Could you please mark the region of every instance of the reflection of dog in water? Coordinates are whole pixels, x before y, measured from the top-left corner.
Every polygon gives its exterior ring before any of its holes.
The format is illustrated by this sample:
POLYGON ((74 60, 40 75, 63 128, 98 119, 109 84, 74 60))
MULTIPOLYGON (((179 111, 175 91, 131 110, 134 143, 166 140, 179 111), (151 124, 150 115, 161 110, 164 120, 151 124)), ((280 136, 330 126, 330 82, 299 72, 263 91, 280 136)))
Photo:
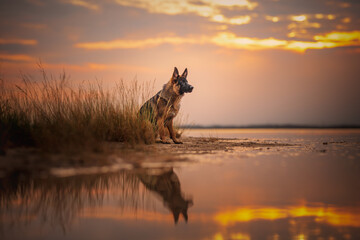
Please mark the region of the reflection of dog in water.
POLYGON ((139 176, 140 181, 144 184, 146 188, 155 192, 161 196, 163 200, 164 206, 168 208, 173 214, 174 220, 176 224, 178 222, 180 213, 182 214, 187 223, 188 218, 187 209, 193 205, 192 199, 185 199, 181 191, 180 182, 178 176, 174 173, 173 168, 163 170, 160 174, 150 173, 146 171, 139 173, 138 178, 139 176))

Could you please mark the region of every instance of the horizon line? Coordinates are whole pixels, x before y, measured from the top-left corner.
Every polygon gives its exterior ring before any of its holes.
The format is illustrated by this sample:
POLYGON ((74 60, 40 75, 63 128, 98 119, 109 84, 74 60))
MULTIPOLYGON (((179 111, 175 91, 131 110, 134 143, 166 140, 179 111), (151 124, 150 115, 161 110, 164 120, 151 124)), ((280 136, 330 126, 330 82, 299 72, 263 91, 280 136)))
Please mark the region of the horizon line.
POLYGON ((254 129, 259 128, 270 128, 274 129, 289 128, 296 129, 307 128, 320 129, 333 128, 331 129, 337 128, 341 129, 360 128, 360 124, 330 124, 326 125, 320 124, 259 124, 239 125, 235 125, 229 124, 231 125, 213 124, 209 125, 193 124, 188 124, 186 125, 182 125, 178 126, 181 128, 196 129, 208 129, 212 128, 219 129, 233 129, 238 128, 243 129, 250 128, 254 129))

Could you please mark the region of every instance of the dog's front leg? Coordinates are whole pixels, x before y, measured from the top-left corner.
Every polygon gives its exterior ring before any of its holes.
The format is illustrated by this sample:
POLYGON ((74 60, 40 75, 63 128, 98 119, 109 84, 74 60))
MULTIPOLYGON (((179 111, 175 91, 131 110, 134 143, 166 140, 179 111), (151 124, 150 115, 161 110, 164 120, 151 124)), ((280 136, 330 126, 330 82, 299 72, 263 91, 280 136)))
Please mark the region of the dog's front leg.
POLYGON ((159 135, 160 135, 161 143, 166 144, 170 144, 170 142, 166 141, 165 133, 164 124, 164 120, 161 116, 159 119, 158 117, 157 123, 159 135))
POLYGON ((169 122, 168 120, 167 127, 168 128, 171 138, 175 144, 180 144, 184 143, 176 139, 176 134, 173 128, 173 120, 172 118, 169 122))

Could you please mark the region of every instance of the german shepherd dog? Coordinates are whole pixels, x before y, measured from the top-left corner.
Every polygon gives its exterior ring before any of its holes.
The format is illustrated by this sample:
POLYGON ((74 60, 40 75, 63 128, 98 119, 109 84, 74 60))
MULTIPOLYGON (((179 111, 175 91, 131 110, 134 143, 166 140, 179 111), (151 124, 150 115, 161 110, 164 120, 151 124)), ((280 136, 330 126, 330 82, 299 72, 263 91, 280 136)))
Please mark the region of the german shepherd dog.
POLYGON ((164 85, 162 90, 161 90, 154 96, 144 103, 140 110, 140 115, 144 116, 150 120, 156 127, 159 133, 160 137, 161 143, 167 144, 171 143, 166 140, 165 133, 165 127, 169 130, 170 136, 175 144, 181 144, 183 143, 176 138, 176 134, 173 128, 173 121, 174 117, 178 114, 180 107, 180 101, 184 94, 192 92, 193 88, 190 84, 189 85, 187 79, 188 72, 186 68, 181 76, 180 76, 177 68, 175 66, 173 74, 169 82, 164 85))

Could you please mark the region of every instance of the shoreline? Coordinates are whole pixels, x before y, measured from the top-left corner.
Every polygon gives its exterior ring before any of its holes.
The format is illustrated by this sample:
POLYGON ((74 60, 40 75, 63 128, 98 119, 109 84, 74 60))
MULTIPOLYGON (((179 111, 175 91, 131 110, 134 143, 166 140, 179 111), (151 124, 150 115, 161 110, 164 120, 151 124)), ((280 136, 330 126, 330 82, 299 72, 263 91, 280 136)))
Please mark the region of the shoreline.
POLYGON ((238 129, 187 129, 180 139, 185 144, 163 144, 159 143, 147 144, 133 144, 118 142, 103 142, 103 148, 98 151, 77 151, 54 153, 48 153, 32 148, 16 148, 8 149, 6 155, 0 155, 0 178, 15 175, 24 175, 36 178, 44 178, 57 175, 59 176, 103 173, 120 171, 122 169, 134 169, 149 168, 174 167, 205 162, 219 162, 230 159, 237 161, 247 157, 259 157, 265 155, 270 155, 274 158, 285 157, 289 159, 294 156, 303 155, 307 158, 315 154, 331 157, 335 156, 343 158, 356 159, 360 157, 360 129, 351 130, 346 129, 238 129))
POLYGON ((84 152, 74 154, 64 153, 44 153, 32 148, 17 148, 8 150, 7 154, 0 157, 0 177, 7 177, 16 174, 22 174, 42 178, 50 176, 61 176, 83 174, 92 174, 112 172, 123 169, 140 168, 152 165, 161 165, 165 163, 190 162, 197 156, 211 155, 231 152, 237 149, 245 149, 250 151, 256 149, 268 149, 276 147, 287 147, 293 145, 286 143, 278 143, 277 141, 263 140, 228 138, 198 137, 182 137, 183 144, 164 144, 158 143, 147 145, 143 144, 135 145, 131 147, 123 143, 113 142, 107 142, 105 151, 100 153, 84 152))

